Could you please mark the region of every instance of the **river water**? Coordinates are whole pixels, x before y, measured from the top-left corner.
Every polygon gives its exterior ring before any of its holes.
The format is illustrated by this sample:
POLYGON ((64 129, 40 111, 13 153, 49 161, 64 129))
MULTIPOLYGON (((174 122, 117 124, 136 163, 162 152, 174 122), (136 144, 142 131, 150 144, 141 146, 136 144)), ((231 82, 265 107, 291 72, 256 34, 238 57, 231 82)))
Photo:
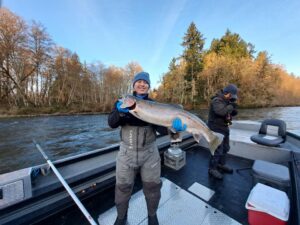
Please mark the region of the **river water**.
MULTIPOLYGON (((107 126, 107 115, 79 115, 77 116, 47 116, 37 117, 15 118, 4 118, 0 119, 0 174, 31 166, 41 164, 45 162, 41 155, 32 142, 33 138, 39 143, 51 160, 55 160, 104 147, 119 142, 119 129, 112 129, 107 126)), ((284 120, 287 124, 287 129, 292 131, 300 135, 300 107, 278 107, 274 108, 248 109, 240 109, 236 120, 248 120, 261 121, 267 118, 275 118, 284 120)), ((206 121, 208 112, 207 110, 201 110, 198 114, 200 118, 206 121)))

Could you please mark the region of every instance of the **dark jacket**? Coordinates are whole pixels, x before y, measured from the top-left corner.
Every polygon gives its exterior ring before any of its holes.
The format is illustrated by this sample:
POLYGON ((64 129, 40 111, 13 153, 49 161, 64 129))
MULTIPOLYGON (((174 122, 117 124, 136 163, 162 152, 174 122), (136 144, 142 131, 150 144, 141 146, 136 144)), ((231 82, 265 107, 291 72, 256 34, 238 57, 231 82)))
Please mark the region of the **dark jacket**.
POLYGON ((224 98, 224 95, 222 91, 215 95, 212 99, 210 105, 208 121, 208 127, 212 130, 217 132, 220 131, 228 131, 229 133, 229 128, 227 127, 231 124, 232 116, 233 116, 237 115, 236 104, 230 102, 224 98))
MULTIPOLYGON (((166 127, 154 125, 141 120, 133 116, 132 114, 128 113, 121 113, 117 110, 116 106, 117 102, 115 102, 112 112, 109 114, 108 119, 108 123, 111 128, 116 128, 120 126, 128 125, 133 126, 152 126, 155 130, 156 131, 162 135, 166 135, 168 134, 168 130, 166 127)), ((152 99, 148 98, 148 95, 144 97, 144 100, 154 101, 152 99)))

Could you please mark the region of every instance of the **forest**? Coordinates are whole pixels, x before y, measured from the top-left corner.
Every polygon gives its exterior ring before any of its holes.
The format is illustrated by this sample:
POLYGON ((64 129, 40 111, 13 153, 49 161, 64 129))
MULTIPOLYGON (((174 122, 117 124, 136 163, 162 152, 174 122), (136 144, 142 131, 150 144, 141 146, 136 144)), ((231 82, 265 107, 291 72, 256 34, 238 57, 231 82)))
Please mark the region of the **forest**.
MULTIPOLYGON (((144 70, 138 62, 130 62, 124 67, 103 64, 100 60, 92 63, 82 62, 76 52, 55 44, 43 25, 35 21, 28 23, 6 8, 0 8, 0 115, 7 115, 77 113, 105 113, 110 111, 115 100, 123 94, 132 93, 132 86, 131 81, 135 73, 144 70)), ((182 39, 183 53, 170 60, 168 71, 161 75, 161 83, 159 87, 151 91, 151 96, 158 101, 162 102, 180 104, 189 109, 207 108, 211 97, 229 83, 235 83, 239 89, 239 107, 252 107, 295 106, 300 104, 300 78, 293 74, 289 74, 282 65, 273 64, 268 51, 256 52, 254 44, 245 41, 239 34, 226 30, 222 37, 213 39, 208 49, 204 49, 205 41, 204 35, 198 29, 192 21, 182 39)))

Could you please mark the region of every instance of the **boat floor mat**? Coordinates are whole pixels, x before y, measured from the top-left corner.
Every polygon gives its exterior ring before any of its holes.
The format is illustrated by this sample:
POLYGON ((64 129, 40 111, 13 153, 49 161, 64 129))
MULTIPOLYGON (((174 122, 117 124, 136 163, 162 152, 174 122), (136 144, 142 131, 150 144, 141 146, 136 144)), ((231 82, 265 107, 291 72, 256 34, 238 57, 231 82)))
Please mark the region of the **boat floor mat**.
MULTIPOLYGON (((212 207, 199 198, 178 186, 167 179, 163 178, 163 185, 161 191, 162 195, 157 213, 160 225, 176 225, 180 224, 199 225, 236 225, 240 224, 235 220, 218 210, 212 207)), ((132 196, 129 204, 128 215, 128 225, 148 225, 147 216, 147 211, 145 198, 142 189, 132 196)), ((112 207, 112 208, 100 215, 98 221, 100 225, 113 225, 117 215, 116 207, 112 207)))

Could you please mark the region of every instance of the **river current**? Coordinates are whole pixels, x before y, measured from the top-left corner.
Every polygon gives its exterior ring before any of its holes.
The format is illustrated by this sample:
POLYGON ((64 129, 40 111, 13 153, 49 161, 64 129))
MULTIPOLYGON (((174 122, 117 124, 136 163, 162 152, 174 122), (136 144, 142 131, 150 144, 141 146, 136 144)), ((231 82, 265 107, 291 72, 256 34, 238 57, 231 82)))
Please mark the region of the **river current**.
MULTIPOLYGON (((31 166, 46 163, 34 145, 32 140, 34 139, 39 143, 51 160, 55 160, 105 147, 119 142, 119 129, 110 129, 107 123, 107 114, 99 115, 43 116, 36 117, 8 118, 0 118, 0 174, 31 166)), ((248 120, 261 121, 268 118, 275 118, 284 120, 287 124, 287 129, 292 131, 300 135, 300 107, 278 107, 274 108, 248 109, 240 109, 236 120, 248 120)), ((208 110, 201 110, 200 112, 195 112, 205 121, 207 120, 208 110)))

